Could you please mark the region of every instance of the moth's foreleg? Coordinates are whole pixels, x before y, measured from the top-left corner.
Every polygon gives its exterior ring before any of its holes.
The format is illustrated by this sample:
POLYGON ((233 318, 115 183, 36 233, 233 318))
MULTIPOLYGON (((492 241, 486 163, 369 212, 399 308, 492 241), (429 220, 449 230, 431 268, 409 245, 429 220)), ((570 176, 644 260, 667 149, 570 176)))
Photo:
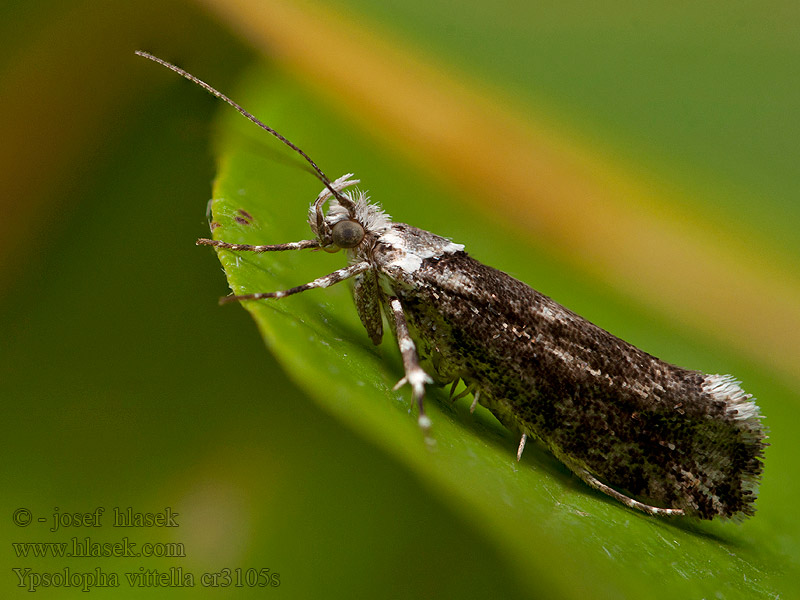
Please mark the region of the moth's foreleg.
POLYGON ((226 249, 233 251, 244 251, 260 253, 275 251, 282 251, 315 248, 320 248, 320 243, 316 240, 305 240, 289 243, 270 245, 260 245, 238 244, 203 238, 196 240, 196 245, 211 246, 226 249))
POLYGON ((431 423, 424 411, 423 402, 425 384, 434 382, 420 366, 415 344, 411 338, 401 303, 397 297, 389 297, 388 303, 394 317, 398 345, 401 352, 404 367, 405 375, 393 389, 397 389, 407 383, 411 385, 414 398, 418 408, 418 422, 423 431, 428 431, 431 423))
POLYGON ((230 302, 248 300, 257 300, 271 298, 280 298, 298 293, 315 288, 325 288, 350 278, 371 268, 368 262, 361 262, 336 271, 308 283, 285 290, 273 292, 251 293, 253 294, 227 296, 220 299, 220 304, 224 304, 230 302))

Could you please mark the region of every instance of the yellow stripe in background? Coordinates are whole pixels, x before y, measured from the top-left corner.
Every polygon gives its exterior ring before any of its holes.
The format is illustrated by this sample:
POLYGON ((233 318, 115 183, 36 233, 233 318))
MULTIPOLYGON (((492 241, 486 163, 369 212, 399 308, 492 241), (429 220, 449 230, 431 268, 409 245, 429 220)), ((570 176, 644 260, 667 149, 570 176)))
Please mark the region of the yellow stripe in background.
POLYGON ((367 30, 363 20, 350 21, 324 5, 280 0, 202 0, 256 46, 339 109, 358 116, 418 164, 466 189, 464 194, 484 210, 500 208, 514 226, 536 234, 578 265, 639 301, 674 319, 713 335, 752 360, 794 382, 800 377, 800 281, 796 267, 777 248, 723 220, 718 222, 684 210, 690 202, 671 203, 676 194, 646 184, 624 166, 599 159, 596 150, 570 142, 564 135, 509 100, 454 70, 437 69, 431 59, 371 24, 367 30))

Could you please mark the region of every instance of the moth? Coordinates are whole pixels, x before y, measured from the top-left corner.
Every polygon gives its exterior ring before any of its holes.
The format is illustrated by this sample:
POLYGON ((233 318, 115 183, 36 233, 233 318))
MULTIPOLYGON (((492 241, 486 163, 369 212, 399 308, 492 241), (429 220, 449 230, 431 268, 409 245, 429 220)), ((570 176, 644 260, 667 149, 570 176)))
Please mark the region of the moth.
POLYGON ((220 92, 180 68, 144 52, 137 52, 203 87, 303 157, 325 187, 309 208, 308 220, 314 239, 271 245, 246 245, 202 238, 196 243, 237 252, 268 252, 307 249, 344 250, 348 266, 303 285, 280 291, 224 297, 223 302, 273 300, 352 279, 355 308, 373 344, 382 343, 384 315, 394 333, 402 357, 405 374, 397 386, 410 385, 423 431, 432 426, 423 405, 426 384, 463 381, 473 397, 472 410, 480 402, 506 427, 519 435, 518 461, 528 438, 537 439, 585 483, 628 506, 653 515, 740 518, 754 514, 754 503, 762 472, 766 433, 757 404, 731 375, 707 374, 671 365, 618 338, 514 278, 471 257, 461 244, 407 224, 395 222, 363 192, 350 189, 360 182, 349 174, 331 181, 305 152, 220 92))

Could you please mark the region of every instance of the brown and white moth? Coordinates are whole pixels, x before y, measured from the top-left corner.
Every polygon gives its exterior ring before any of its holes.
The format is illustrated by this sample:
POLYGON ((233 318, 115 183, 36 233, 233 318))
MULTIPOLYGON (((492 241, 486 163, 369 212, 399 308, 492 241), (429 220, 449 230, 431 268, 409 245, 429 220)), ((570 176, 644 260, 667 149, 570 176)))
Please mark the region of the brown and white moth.
POLYGON ((584 482, 633 508, 655 515, 741 518, 753 514, 766 437, 757 405, 732 376, 702 373, 670 365, 601 329, 520 281, 469 256, 462 245, 413 226, 395 222, 362 192, 344 191, 360 182, 346 175, 332 182, 302 150, 211 86, 173 65, 144 52, 137 52, 200 85, 301 155, 312 167, 325 188, 311 205, 307 218, 315 239, 275 245, 244 245, 200 238, 197 243, 235 251, 262 252, 316 248, 347 253, 348 266, 311 282, 286 290, 225 297, 223 302, 279 298, 352 279, 356 310, 373 343, 382 342, 383 314, 394 331, 406 374, 397 385, 410 384, 418 410, 420 426, 427 432, 431 424, 423 409, 424 386, 435 379, 442 383, 464 381, 475 405, 484 405, 504 426, 520 435, 518 460, 528 437, 538 440, 584 482))

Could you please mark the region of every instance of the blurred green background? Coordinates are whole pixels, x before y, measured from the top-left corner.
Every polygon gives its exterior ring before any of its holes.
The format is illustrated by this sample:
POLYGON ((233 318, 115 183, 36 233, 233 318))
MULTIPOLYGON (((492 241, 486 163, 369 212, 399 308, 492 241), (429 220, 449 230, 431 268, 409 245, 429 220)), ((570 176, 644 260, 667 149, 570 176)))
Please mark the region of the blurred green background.
MULTIPOLYGON (((215 173, 214 136, 218 102, 132 54, 142 48, 179 64, 234 96, 244 70, 258 61, 281 93, 297 94, 303 112, 271 124, 304 123, 303 145, 333 176, 354 169, 393 214, 456 239, 487 263, 504 268, 622 337, 672 362, 713 372, 734 372, 758 397, 772 435, 757 516, 746 523, 658 528, 666 546, 697 540, 730 553, 733 568, 707 567, 652 583, 652 598, 697 590, 693 597, 793 598, 800 543, 792 511, 797 497, 798 375, 707 332, 647 302, 590 264, 497 214, 476 216, 492 222, 489 232, 449 230, 447 209, 463 190, 411 161, 378 130, 368 136, 362 115, 347 115, 347 101, 329 111, 309 72, 296 72, 279 40, 267 52, 230 13, 192 2, 5 2, 0 10, 4 54, 0 57, 2 225, 0 240, 0 387, 3 405, 0 525, 3 596, 25 594, 11 568, 118 572, 177 566, 194 573, 265 567, 280 574, 281 586, 268 591, 284 597, 619 597, 647 595, 636 564, 616 564, 605 580, 590 579, 606 569, 600 558, 584 566, 585 553, 538 546, 539 532, 520 528, 519 538, 530 539, 530 554, 521 559, 471 511, 460 506, 430 478, 328 413, 285 375, 242 309, 215 305, 227 290, 214 253, 194 247, 194 239, 207 234, 205 211, 215 173), (59 512, 89 512, 100 506, 158 512, 168 506, 180 513, 178 530, 130 529, 131 542, 184 542, 187 556, 181 559, 17 559, 9 542, 65 541, 73 537, 116 542, 125 534, 107 527, 50 532, 37 521, 23 529, 10 522, 15 508, 28 507, 36 518, 59 512), (714 582, 715 573, 740 569, 742 580, 714 582), (329 131, 345 129, 352 137, 331 139, 329 131), (451 204, 431 205, 437 196, 449 195, 451 204), (420 202, 400 200, 419 188, 420 202)), ((697 9, 665 3, 536 3, 430 2, 374 3, 341 0, 297 6, 321 19, 332 8, 357 29, 391 33, 388 42, 411 48, 467 87, 477 81, 507 97, 635 177, 664 183, 676 191, 672 208, 691 226, 726 227, 752 241, 752 254, 778 255, 773 278, 797 284, 800 133, 795 113, 800 99, 798 17, 794 3, 734 3, 697 9)), ((107 597, 206 593, 219 598, 259 592, 247 588, 131 589, 124 581, 120 588, 92 592, 107 597)), ((300 215, 309 199, 287 193, 287 211, 300 215)), ((621 524, 642 518, 613 505, 621 524)), ((79 593, 75 588, 49 589, 51 598, 79 593)), ((551 497, 530 497, 530 504, 552 503, 551 497)), ((607 554, 613 564, 616 540, 609 540, 607 554)), ((798 339, 800 332, 786 327, 786 339, 798 339)), ((786 319, 793 328, 800 307, 786 319)), ((304 30, 289 32, 302 42, 304 30)))

